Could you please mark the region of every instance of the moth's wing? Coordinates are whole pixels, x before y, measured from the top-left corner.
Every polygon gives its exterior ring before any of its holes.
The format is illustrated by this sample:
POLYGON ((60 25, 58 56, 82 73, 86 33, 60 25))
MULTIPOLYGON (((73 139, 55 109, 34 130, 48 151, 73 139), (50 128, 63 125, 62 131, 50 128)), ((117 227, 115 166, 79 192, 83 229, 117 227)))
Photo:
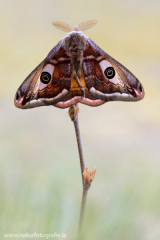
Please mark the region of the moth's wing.
POLYGON ((49 53, 45 59, 34 69, 24 81, 19 88, 16 93, 14 101, 16 107, 23 109, 38 107, 39 106, 54 105, 58 107, 64 108, 76 103, 81 100, 81 96, 76 98, 71 96, 65 101, 64 100, 68 95, 70 89, 71 81, 70 64, 70 60, 65 51, 62 47, 62 39, 49 53), (62 100, 63 102, 59 104, 62 100))
POLYGON ((144 97, 144 91, 143 87, 137 78, 127 69, 121 64, 114 59, 97 46, 89 37, 88 40, 88 46, 84 52, 83 64, 85 77, 86 86, 88 90, 87 100, 83 101, 82 99, 82 103, 89 105, 96 105, 91 103, 96 99, 100 99, 105 102, 110 101, 138 101, 144 97))

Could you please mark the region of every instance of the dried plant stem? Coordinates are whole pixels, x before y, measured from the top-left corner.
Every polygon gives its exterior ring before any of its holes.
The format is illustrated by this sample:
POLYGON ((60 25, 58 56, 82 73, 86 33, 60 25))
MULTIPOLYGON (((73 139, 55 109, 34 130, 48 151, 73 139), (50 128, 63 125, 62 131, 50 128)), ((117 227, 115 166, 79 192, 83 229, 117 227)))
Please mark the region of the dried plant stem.
POLYGON ((83 180, 83 174, 85 167, 84 157, 83 152, 81 139, 80 132, 78 117, 78 113, 76 117, 73 121, 74 125, 76 134, 76 136, 78 147, 80 162, 81 169, 82 181, 82 185, 84 181, 83 180))
POLYGON ((84 216, 86 204, 88 191, 90 187, 91 186, 83 186, 83 190, 82 199, 81 206, 80 215, 79 222, 78 231, 77 240, 80 240, 81 238, 82 232, 82 228, 84 216))
POLYGON ((85 185, 84 181, 84 177, 83 173, 85 168, 85 164, 84 159, 82 145, 80 133, 78 117, 78 112, 77 115, 73 121, 75 129, 77 142, 78 146, 80 161, 81 170, 82 180, 83 188, 82 199, 81 206, 80 217, 79 221, 78 234, 77 239, 79 239, 81 238, 82 228, 83 221, 84 217, 86 202, 87 198, 87 194, 90 187, 90 185, 85 185))
POLYGON ((91 168, 88 172, 88 168, 85 168, 85 163, 83 153, 82 144, 81 139, 79 126, 78 115, 79 110, 78 108, 78 104, 74 105, 69 108, 69 115, 74 124, 76 135, 76 136, 78 147, 80 161, 81 171, 82 181, 83 189, 81 207, 80 216, 79 220, 78 233, 77 239, 79 240, 83 239, 81 238, 82 234, 82 228, 85 211, 86 202, 87 198, 87 194, 89 189, 91 185, 92 180, 93 180, 95 175, 96 169, 95 167, 91 168))

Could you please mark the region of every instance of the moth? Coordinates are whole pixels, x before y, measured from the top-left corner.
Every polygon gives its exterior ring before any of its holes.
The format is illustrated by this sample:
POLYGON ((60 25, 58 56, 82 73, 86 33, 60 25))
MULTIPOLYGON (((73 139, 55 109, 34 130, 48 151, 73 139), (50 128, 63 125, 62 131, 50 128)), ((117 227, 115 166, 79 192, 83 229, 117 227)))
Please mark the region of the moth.
POLYGON ((52 105, 61 108, 66 108, 79 102, 91 106, 98 106, 109 101, 136 101, 141 100, 144 96, 144 91, 143 87, 137 78, 127 69, 121 64, 106 53, 91 40, 91 39, 84 35, 82 31, 86 30, 95 25, 98 22, 95 20, 91 20, 82 23, 72 29, 68 24, 60 22, 53 22, 54 26, 69 33, 48 53, 46 58, 33 70, 20 86, 16 93, 14 101, 16 107, 23 109, 52 105))

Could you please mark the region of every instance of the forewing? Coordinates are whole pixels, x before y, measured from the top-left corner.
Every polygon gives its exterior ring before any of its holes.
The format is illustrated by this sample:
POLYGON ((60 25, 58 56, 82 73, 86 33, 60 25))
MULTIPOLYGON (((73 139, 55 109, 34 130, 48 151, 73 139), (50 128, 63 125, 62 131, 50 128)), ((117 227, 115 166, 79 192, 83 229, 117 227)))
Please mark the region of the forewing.
POLYGON ((34 69, 24 81, 19 88, 16 93, 14 101, 16 107, 23 109, 49 105, 54 105, 63 100, 68 94, 70 87, 71 82, 70 65, 70 60, 66 54, 62 47, 62 39, 49 53, 45 59, 34 69))
MULTIPOLYGON (((96 45, 92 40, 88 38, 88 46, 84 52, 83 66, 85 75, 86 86, 90 95, 95 97, 96 99, 100 99, 106 102, 109 101, 116 101, 114 100, 123 101, 138 101, 144 97, 144 90, 141 84, 137 78, 127 69, 121 64, 111 57, 96 45)), ((89 95, 88 94, 88 98, 92 100, 89 95)))

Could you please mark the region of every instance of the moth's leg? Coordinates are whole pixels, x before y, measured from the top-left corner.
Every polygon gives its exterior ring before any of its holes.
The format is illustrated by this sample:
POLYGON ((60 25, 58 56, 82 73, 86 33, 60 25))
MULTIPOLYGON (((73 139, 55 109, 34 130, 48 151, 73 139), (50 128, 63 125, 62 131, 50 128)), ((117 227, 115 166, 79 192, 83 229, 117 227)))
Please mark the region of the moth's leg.
POLYGON ((78 96, 73 97, 71 100, 70 100, 63 102, 59 102, 53 106, 60 108, 67 108, 71 106, 76 104, 82 100, 82 99, 81 95, 80 97, 78 96))
POLYGON ((83 98, 83 101, 82 99, 81 103, 94 107, 99 106, 105 103, 106 102, 100 99, 95 100, 91 100, 87 98, 83 98))

